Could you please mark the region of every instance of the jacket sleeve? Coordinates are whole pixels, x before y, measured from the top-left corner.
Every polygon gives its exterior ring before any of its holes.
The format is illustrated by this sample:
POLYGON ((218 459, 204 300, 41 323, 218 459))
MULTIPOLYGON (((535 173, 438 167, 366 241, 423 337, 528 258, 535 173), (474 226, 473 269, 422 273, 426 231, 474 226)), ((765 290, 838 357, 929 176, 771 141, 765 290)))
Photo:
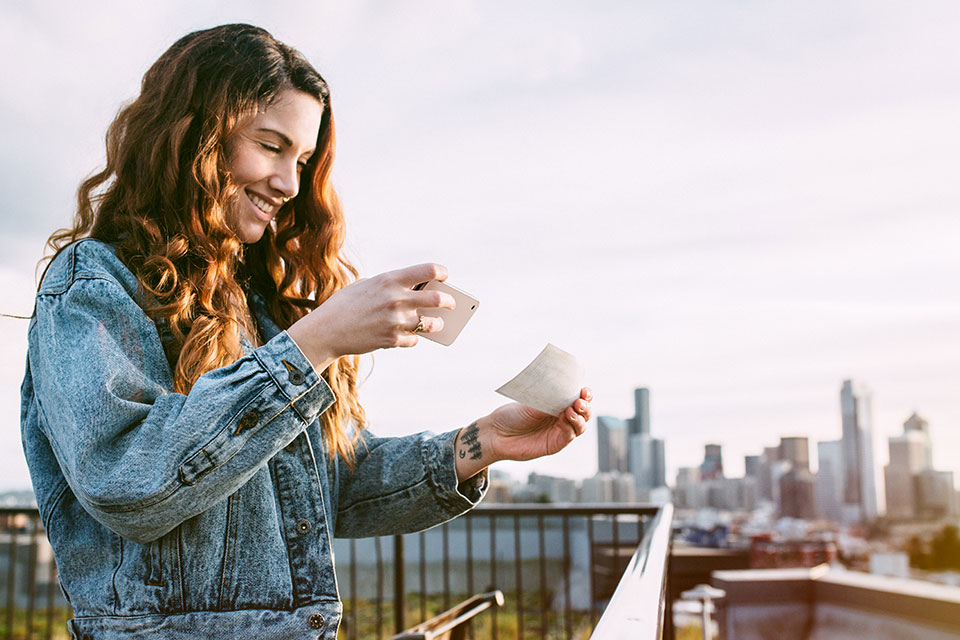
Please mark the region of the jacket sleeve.
POLYGON ((68 484, 87 511, 114 532, 140 543, 156 539, 235 492, 276 453, 335 401, 332 392, 285 331, 234 364, 203 374, 187 395, 174 393, 170 370, 154 323, 119 283, 108 278, 79 278, 57 294, 39 294, 30 334, 28 358, 41 416, 41 429, 49 440, 68 484))
POLYGON ((485 494, 487 486, 487 469, 459 484, 456 473, 454 447, 457 430, 434 436, 428 432, 397 438, 378 438, 363 430, 361 440, 355 444, 357 458, 353 471, 338 457, 338 507, 335 532, 336 537, 364 537, 408 533, 423 530, 455 518, 478 504, 485 494))

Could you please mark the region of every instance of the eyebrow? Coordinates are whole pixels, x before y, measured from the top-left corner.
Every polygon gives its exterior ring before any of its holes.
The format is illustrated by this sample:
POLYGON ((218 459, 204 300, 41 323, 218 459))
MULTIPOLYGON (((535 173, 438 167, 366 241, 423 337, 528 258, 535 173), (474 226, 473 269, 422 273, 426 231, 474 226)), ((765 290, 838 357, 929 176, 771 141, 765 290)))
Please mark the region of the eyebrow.
MULTIPOLYGON (((286 146, 291 147, 293 146, 293 142, 288 136, 277 130, 269 128, 261 127, 256 130, 262 132, 272 133, 278 136, 286 146)), ((308 155, 313 155, 316 150, 315 148, 304 153, 308 155)))

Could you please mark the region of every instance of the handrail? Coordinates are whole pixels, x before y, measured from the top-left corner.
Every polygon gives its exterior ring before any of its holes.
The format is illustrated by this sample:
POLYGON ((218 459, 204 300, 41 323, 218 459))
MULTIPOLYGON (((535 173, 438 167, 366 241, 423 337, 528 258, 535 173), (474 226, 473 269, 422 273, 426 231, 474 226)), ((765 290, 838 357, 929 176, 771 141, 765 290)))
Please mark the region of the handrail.
MULTIPOLYGON (((448 597, 460 592, 453 590, 446 538, 455 535, 466 555, 455 560, 466 567, 466 593, 472 593, 482 580, 493 587, 503 587, 521 592, 537 588, 534 600, 516 600, 517 631, 522 635, 525 626, 544 624, 553 601, 563 600, 553 622, 568 638, 584 616, 592 624, 600 614, 597 606, 612 585, 607 582, 609 559, 617 566, 618 550, 636 549, 592 638, 623 638, 610 628, 642 620, 630 637, 653 638, 663 621, 663 598, 664 571, 673 507, 645 504, 577 504, 481 504, 461 518, 442 525, 443 545, 444 606, 448 597), (588 550, 585 567, 587 584, 570 584, 574 569, 574 545, 585 545, 588 550), (512 575, 497 574, 502 552, 497 549, 513 531, 513 554, 515 570, 512 575), (642 595, 625 596, 638 588, 626 583, 637 580, 651 584, 642 595), (479 575, 477 565, 488 557, 489 574, 479 575), (617 615, 625 619, 616 623, 617 615), (602 554, 603 566, 597 556, 602 554)), ((13 573, 22 562, 25 549, 17 550, 17 535, 44 536, 37 508, 1 506, 0 522, 10 536, 8 594, 16 593, 33 603, 34 587, 24 589, 13 573)), ((435 584, 431 592, 427 587, 428 556, 423 547, 428 532, 420 532, 411 541, 420 543, 419 564, 408 570, 394 571, 394 633, 406 627, 407 572, 419 570, 421 620, 426 618, 427 594, 438 592, 435 584)), ((410 536, 394 536, 392 566, 406 567, 404 548, 410 546, 410 536)), ((356 553, 351 545, 350 558, 351 612, 359 611, 356 569, 356 553)), ((48 618, 52 615, 56 582, 55 565, 49 561, 48 618)), ((376 597, 378 634, 385 620, 381 607, 383 594, 379 586, 376 597)), ((33 559, 19 573, 21 578, 33 576, 36 570, 33 559)), ((353 623, 350 638, 356 638, 359 627, 353 623)), ((6 617, 12 616, 15 609, 11 600, 6 617)), ((493 627, 496 636, 497 612, 494 608, 493 627)), ((384 579, 377 564, 378 581, 384 579)))
POLYGON ((659 639, 662 634, 664 611, 667 563, 669 552, 673 506, 665 503, 651 521, 628 565, 610 601, 591 635, 591 639, 602 640, 635 639, 642 638, 659 639))

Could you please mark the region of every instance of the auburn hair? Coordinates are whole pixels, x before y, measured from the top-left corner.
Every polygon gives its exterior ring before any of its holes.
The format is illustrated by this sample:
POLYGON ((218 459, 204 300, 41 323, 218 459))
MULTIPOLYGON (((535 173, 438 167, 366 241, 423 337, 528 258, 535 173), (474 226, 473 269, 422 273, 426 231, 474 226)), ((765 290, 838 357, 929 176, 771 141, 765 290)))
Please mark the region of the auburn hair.
MULTIPOLYGON (((336 140, 329 91, 324 79, 302 55, 257 26, 230 24, 190 33, 173 44, 145 73, 139 97, 121 109, 106 133, 106 166, 80 184, 74 226, 53 232, 46 245, 55 253, 80 238, 93 237, 110 244, 139 280, 142 306, 160 327, 176 390, 186 394, 201 375, 241 358, 241 333, 260 344, 247 296, 255 291, 281 330, 289 326, 356 278, 358 273, 342 253, 346 230, 341 208, 330 180, 336 140), (300 90, 316 98, 324 108, 315 152, 301 174, 298 196, 283 205, 258 242, 245 246, 228 224, 230 206, 240 194, 227 169, 228 142, 241 123, 275 102, 284 90, 300 90)), ((350 355, 334 362, 322 373, 338 401, 321 418, 331 457, 338 454, 353 464, 355 443, 366 419, 357 397, 359 357, 350 355)))

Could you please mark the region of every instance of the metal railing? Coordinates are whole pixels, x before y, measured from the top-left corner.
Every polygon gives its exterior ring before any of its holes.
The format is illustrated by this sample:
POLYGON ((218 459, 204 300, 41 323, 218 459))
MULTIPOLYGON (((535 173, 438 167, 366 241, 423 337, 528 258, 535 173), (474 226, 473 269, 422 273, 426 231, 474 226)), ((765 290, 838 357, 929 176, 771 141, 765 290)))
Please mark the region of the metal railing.
MULTIPOLYGON (((645 505, 482 505, 453 521, 421 533, 377 539, 335 541, 335 550, 345 608, 342 636, 348 640, 371 637, 382 638, 391 621, 394 631, 447 609, 451 603, 478 592, 500 589, 507 599, 504 606, 476 624, 474 638, 587 638, 618 584, 620 576, 640 544, 650 537, 656 517, 669 537, 669 514, 664 518, 662 508, 645 505)), ((656 580, 658 590, 664 585, 665 556, 649 565, 644 580, 656 580), (662 573, 653 577, 655 564, 662 573)), ((649 638, 659 637, 658 627, 650 631, 649 638)))
POLYGON ((0 625, 0 638, 68 638, 66 622, 73 615, 59 588, 56 566, 36 509, 0 508, 0 577, 0 625))
MULTIPOLYGON (((660 638, 663 612, 663 588, 666 578, 664 537, 669 538, 671 508, 642 505, 597 504, 593 505, 482 505, 449 523, 416 534, 363 539, 337 539, 334 546, 340 594, 345 606, 340 638, 383 638, 437 614, 473 594, 498 589, 504 592, 506 604, 478 617, 473 629, 474 638, 586 639, 614 614, 633 618, 636 611, 659 607, 659 614, 643 613, 643 628, 632 637, 660 638), (627 582, 643 585, 643 596, 636 607, 624 595, 627 582)), ((66 638, 66 621, 72 614, 58 587, 55 566, 35 509, 0 509, 0 577, 4 590, 0 590, 0 638, 66 638)))
POLYGON ((654 517, 622 576, 620 582, 593 633, 592 638, 607 640, 647 638, 662 638, 664 625, 668 558, 670 551, 672 512, 672 505, 667 504, 654 517))

